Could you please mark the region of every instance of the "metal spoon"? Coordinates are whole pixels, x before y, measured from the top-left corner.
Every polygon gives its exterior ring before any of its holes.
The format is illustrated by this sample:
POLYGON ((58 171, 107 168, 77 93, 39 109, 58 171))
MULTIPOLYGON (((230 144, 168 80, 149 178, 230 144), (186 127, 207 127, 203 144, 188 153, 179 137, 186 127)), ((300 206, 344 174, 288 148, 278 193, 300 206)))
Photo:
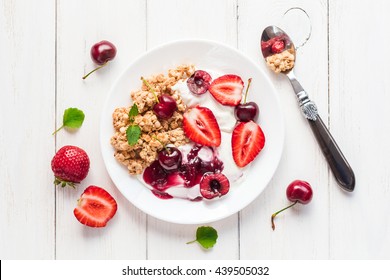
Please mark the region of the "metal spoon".
POLYGON ((355 184, 355 177, 352 169, 345 158, 340 149, 327 128, 319 116, 316 105, 310 100, 308 95, 295 77, 293 70, 296 54, 295 48, 293 43, 287 34, 282 30, 275 26, 268 26, 263 32, 261 38, 262 53, 268 64, 274 72, 279 72, 284 74, 288 77, 297 97, 299 105, 303 114, 308 121, 318 143, 339 185, 345 190, 351 192, 354 190, 355 184), (284 47, 281 51, 288 51, 291 55, 288 54, 293 61, 287 61, 287 66, 282 69, 275 69, 275 67, 272 63, 274 53, 272 50, 272 44, 276 41, 281 41, 284 43, 284 47))

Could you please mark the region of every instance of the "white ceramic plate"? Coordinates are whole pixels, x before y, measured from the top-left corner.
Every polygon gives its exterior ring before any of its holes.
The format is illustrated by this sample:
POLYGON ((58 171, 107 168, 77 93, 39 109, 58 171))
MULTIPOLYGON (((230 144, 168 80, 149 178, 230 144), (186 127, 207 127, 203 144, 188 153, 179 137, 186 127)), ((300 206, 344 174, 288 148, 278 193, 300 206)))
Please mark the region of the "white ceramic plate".
POLYGON ((229 216, 241 210, 253 201, 265 188, 274 174, 281 157, 284 138, 284 127, 282 114, 278 97, 274 88, 266 74, 249 58, 235 49, 213 41, 197 40, 183 40, 165 44, 146 53, 131 63, 114 84, 110 92, 102 113, 100 137, 102 153, 107 170, 116 186, 127 199, 137 207, 146 213, 159 219, 175 223, 186 224, 198 224, 212 222, 229 216), (246 172, 245 180, 236 186, 233 182, 229 193, 220 199, 208 201, 194 202, 182 199, 175 199, 163 200, 156 197, 134 177, 128 174, 128 170, 113 158, 114 150, 110 144, 110 139, 114 132, 112 124, 112 114, 116 107, 131 106, 130 92, 141 86, 140 76, 146 77, 166 71, 179 65, 193 63, 197 69, 214 69, 226 74, 230 73, 240 75, 245 82, 249 77, 253 78, 248 100, 254 101, 259 105, 260 113, 258 121, 264 132, 266 139, 265 147, 246 172))

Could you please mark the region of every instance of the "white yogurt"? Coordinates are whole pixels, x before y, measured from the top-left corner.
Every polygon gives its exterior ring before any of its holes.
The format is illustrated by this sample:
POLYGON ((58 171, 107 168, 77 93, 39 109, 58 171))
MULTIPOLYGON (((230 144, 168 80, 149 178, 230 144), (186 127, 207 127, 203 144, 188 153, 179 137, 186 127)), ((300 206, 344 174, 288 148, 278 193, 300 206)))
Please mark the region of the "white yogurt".
POLYGON ((208 108, 212 111, 218 122, 221 131, 232 132, 235 126, 236 122, 234 115, 234 106, 225 106, 216 101, 209 91, 201 95, 194 95, 189 89, 187 85, 187 80, 184 81, 180 81, 173 86, 172 89, 179 92, 184 103, 189 107, 193 107, 197 105, 208 108))
POLYGON ((231 141, 232 134, 231 133, 223 132, 222 130, 221 135, 221 145, 216 149, 218 154, 218 158, 223 162, 224 166, 222 173, 228 178, 230 183, 237 181, 237 180, 243 176, 243 169, 238 167, 235 162, 233 158, 232 152, 231 141))

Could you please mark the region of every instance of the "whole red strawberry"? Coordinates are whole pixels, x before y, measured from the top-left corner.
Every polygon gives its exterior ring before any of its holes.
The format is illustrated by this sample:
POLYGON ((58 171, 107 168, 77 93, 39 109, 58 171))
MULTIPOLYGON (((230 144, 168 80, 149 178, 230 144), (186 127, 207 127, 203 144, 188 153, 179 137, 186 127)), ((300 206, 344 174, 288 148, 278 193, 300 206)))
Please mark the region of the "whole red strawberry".
POLYGON ((82 149, 78 147, 68 145, 63 147, 56 153, 51 162, 52 171, 54 172, 55 179, 54 183, 57 185, 61 184, 62 188, 68 185, 74 188, 76 183, 80 183, 87 175, 90 167, 90 161, 88 156, 86 152, 82 149))

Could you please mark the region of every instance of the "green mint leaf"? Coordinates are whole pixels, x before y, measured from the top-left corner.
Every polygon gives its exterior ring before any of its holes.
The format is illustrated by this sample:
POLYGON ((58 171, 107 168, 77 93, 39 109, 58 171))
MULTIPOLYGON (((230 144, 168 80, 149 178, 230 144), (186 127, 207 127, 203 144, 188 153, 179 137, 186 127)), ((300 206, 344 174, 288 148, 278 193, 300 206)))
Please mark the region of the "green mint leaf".
POLYGON ((216 243, 218 237, 218 233, 217 232, 213 227, 207 226, 198 227, 198 228, 196 232, 196 240, 188 242, 186 243, 188 244, 196 242, 198 242, 203 248, 208 249, 213 247, 216 243))
POLYGON ((63 117, 63 126, 71 128, 80 128, 83 123, 85 117, 84 112, 76 108, 69 108, 65 110, 63 117))
POLYGON ((138 108, 136 103, 134 103, 129 112, 129 116, 130 122, 133 122, 134 121, 134 117, 138 115, 139 113, 138 108))
POLYGON ((134 103, 129 112, 129 116, 130 118, 133 117, 137 116, 139 113, 138 108, 136 103, 134 103))
POLYGON ((139 138, 140 138, 141 132, 141 130, 139 126, 137 125, 132 125, 128 127, 126 131, 126 134, 129 145, 133 145, 137 143, 139 138))
POLYGON ((216 243, 217 237, 218 239, 218 234, 216 230, 212 227, 208 226, 202 226, 197 229, 196 235, 196 239, 203 247, 207 249, 213 247, 216 243))
POLYGON ((63 125, 55 131, 52 135, 53 135, 63 128, 65 127, 72 128, 79 128, 82 126, 85 116, 83 112, 77 108, 69 108, 65 110, 63 116, 63 125))

